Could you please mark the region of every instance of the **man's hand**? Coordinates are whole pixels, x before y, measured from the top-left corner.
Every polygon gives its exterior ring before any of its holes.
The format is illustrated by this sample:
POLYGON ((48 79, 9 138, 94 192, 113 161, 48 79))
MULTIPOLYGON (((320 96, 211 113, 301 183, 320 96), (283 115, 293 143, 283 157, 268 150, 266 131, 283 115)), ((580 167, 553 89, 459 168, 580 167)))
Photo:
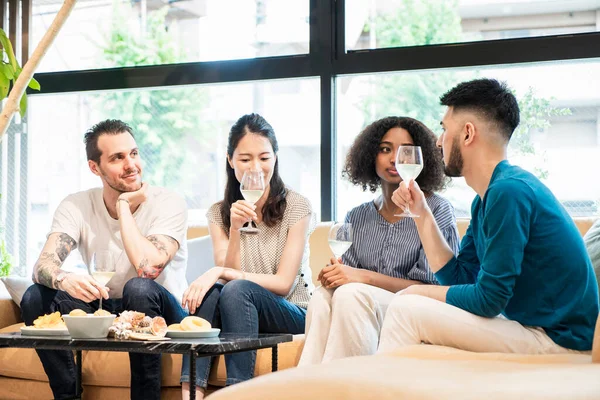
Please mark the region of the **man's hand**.
POLYGON ((198 278, 185 290, 182 300, 182 307, 187 307, 191 315, 197 311, 196 310, 201 304, 206 294, 215 284, 220 278, 223 271, 223 267, 213 267, 198 278))
POLYGON ((333 258, 330 260, 331 264, 322 269, 317 279, 321 282, 322 286, 328 289, 332 289, 348 283, 355 282, 362 283, 362 277, 361 273, 358 269, 342 264, 341 258, 337 259, 333 258))
POLYGON ((120 203, 127 203, 130 209, 134 210, 140 205, 148 199, 146 193, 148 186, 148 184, 144 182, 139 190, 131 192, 125 192, 118 196, 116 207, 119 218, 120 216, 120 203))
POLYGON ((406 182, 402 181, 397 189, 393 192, 392 201, 398 206, 405 210, 408 206, 412 213, 419 215, 423 215, 427 206, 424 193, 416 182, 417 181, 411 180, 408 186, 406 182))
POLYGON ((73 297, 89 303, 101 297, 105 299, 109 299, 108 291, 109 289, 96 281, 89 275, 82 275, 70 273, 66 275, 59 285, 59 289, 64 291, 73 297))

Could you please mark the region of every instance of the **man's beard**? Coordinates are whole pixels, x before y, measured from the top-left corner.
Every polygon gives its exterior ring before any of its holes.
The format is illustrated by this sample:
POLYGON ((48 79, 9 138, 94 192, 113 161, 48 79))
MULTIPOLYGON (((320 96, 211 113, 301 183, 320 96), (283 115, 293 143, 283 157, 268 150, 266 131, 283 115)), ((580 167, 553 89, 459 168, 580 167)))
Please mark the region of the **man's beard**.
POLYGON ((457 135, 453 140, 448 162, 444 169, 445 174, 450 177, 461 177, 463 168, 463 160, 458 141, 459 139, 457 135))
POLYGON ((99 167, 101 173, 104 178, 105 181, 109 187, 118 192, 121 193, 131 192, 139 190, 141 187, 141 183, 138 188, 133 188, 133 189, 121 182, 117 182, 113 181, 105 174, 103 170, 99 167))

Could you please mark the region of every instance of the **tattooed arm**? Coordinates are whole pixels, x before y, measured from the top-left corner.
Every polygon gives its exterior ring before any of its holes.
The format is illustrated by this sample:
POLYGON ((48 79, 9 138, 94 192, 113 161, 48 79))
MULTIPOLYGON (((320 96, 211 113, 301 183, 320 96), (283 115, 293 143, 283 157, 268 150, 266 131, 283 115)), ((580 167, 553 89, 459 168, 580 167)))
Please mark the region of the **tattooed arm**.
POLYGON ((37 261, 34 267, 32 278, 34 282, 54 289, 58 289, 56 283, 56 278, 61 272, 61 267, 64 261, 72 250, 76 249, 76 243, 69 235, 62 233, 54 233, 49 236, 37 261))
POLYGON ((62 271, 61 267, 64 261, 67 257, 77 246, 75 242, 69 235, 62 233, 53 233, 48 238, 40 256, 34 267, 33 276, 33 281, 50 288, 65 291, 74 297, 84 301, 90 302, 101 297, 108 299, 108 294, 107 289, 95 281, 88 275, 81 275, 69 273, 62 271), (56 278, 62 273, 65 275, 61 283, 57 283, 56 278))
POLYGON ((152 279, 156 279, 162 272, 167 264, 172 260, 179 248, 179 242, 168 235, 151 235, 144 237, 139 230, 132 215, 129 204, 124 201, 118 201, 117 206, 119 213, 120 229, 123 242, 126 253, 131 263, 135 267, 138 276, 152 279))

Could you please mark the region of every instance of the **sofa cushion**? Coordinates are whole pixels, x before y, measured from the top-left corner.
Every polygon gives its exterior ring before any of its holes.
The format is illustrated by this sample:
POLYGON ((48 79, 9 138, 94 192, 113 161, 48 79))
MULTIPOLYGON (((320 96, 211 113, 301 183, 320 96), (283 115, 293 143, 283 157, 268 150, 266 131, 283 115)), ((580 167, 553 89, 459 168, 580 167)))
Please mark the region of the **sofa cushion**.
POLYGON ((587 232, 584 237, 584 241, 586 246, 587 251, 590 257, 597 278, 600 286, 600 219, 598 219, 587 232))
MULTIPOLYGON (((2 377, 0 375, 0 399, 20 400, 43 399, 50 399, 53 397, 48 383, 30 380, 2 377)), ((124 387, 92 386, 84 385, 84 394, 83 399, 104 400, 129 399, 130 391, 128 387, 124 387)), ((163 387, 161 391, 161 400, 177 400, 181 399, 181 387, 163 387)))
POLYGON ((214 266, 214 259, 212 247, 212 241, 210 236, 204 236, 198 238, 188 239, 187 243, 188 253, 188 258, 186 272, 186 276, 187 282, 191 284, 196 279, 214 266))
POLYGON ((44 399, 49 399, 53 398, 52 392, 48 383, 39 381, 5 377, 0 376, 0 398, 4 399, 19 400, 44 399))
POLYGON ((21 300, 25 292, 33 283, 31 278, 26 278, 15 276, 10 276, 1 278, 6 288, 12 299, 16 305, 20 306, 21 300))
POLYGON ((4 328, 13 325, 17 323, 22 322, 20 314, 20 309, 9 296, 7 292, 6 297, 0 299, 0 328, 4 328))
POLYGON ((314 366, 301 367, 259 377, 255 379, 217 391, 212 395, 211 400, 276 398, 297 399, 364 399, 367 393, 369 398, 381 400, 414 399, 424 400, 451 399, 467 400, 472 399, 501 400, 514 399, 545 400, 566 399, 570 400, 600 398, 600 364, 532 364, 504 361, 480 360, 444 360, 407 358, 389 355, 354 357, 314 366))
POLYGON ((413 345, 397 349, 385 354, 391 356, 407 358, 416 358, 426 360, 485 360, 502 361, 535 364, 554 364, 558 363, 587 364, 591 363, 591 355, 579 353, 559 354, 542 354, 538 355, 505 353, 480 353, 457 349, 449 347, 432 345, 413 345))
MULTIPOLYGON (((84 385, 97 386, 130 387, 130 366, 128 353, 120 352, 84 351, 82 354, 82 369, 83 381, 84 385)), ((161 385, 165 387, 180 386, 181 363, 182 359, 181 355, 173 354, 163 354, 162 359, 162 364, 161 385)))

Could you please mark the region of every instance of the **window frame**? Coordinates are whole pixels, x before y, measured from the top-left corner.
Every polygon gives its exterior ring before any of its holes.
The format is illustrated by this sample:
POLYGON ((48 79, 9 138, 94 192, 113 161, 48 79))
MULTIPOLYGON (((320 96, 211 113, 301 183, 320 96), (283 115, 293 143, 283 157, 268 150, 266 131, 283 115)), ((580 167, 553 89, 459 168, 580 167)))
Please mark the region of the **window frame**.
MULTIPOLYGON (((409 47, 345 51, 345 0, 309 0, 310 12, 309 54, 247 59, 105 69, 40 73, 35 75, 42 88, 41 92, 31 92, 32 96, 71 92, 161 87, 184 85, 314 77, 320 77, 321 147, 321 220, 326 221, 336 217, 336 170, 336 78, 345 75, 401 71, 411 71, 458 67, 468 67, 549 61, 600 58, 600 32, 532 37, 409 47)), ((29 37, 30 24, 23 24, 23 37, 29 37)), ((27 6, 23 9, 31 15, 31 0, 26 0, 27 6)), ((29 43, 22 43, 23 54, 27 54, 29 43)))

